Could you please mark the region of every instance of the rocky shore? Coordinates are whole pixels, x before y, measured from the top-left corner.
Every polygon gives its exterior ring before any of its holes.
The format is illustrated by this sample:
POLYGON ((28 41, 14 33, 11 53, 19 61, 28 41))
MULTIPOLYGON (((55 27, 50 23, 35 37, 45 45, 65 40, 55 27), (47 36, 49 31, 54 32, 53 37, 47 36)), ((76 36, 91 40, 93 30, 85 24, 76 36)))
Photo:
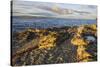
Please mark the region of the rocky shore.
POLYGON ((49 64, 65 63, 82 62, 86 62, 97 61, 97 25, 95 24, 92 24, 88 25, 72 26, 67 26, 59 28, 53 27, 54 28, 42 29, 35 29, 29 28, 21 32, 12 33, 12 48, 11 46, 12 53, 11 62, 12 66, 17 66, 28 65, 32 65, 49 64))

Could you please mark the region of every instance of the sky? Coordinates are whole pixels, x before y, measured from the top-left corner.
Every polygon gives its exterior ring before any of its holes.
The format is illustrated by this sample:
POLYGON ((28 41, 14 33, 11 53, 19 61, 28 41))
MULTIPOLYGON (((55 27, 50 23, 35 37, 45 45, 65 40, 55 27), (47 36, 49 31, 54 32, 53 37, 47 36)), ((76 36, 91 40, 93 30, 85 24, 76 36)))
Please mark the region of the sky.
POLYGON ((73 4, 61 3, 57 3, 43 2, 29 1, 20 1, 14 0, 13 3, 13 16, 32 16, 47 17, 52 17, 65 18, 69 18, 84 19, 96 19, 97 17, 97 6, 93 5, 83 5, 73 4))

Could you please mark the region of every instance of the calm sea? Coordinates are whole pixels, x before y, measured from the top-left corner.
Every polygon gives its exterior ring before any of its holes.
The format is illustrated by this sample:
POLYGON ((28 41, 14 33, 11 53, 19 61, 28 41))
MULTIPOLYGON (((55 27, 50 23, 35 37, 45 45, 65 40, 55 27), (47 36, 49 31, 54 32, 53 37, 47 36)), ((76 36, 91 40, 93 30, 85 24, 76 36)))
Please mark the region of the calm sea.
POLYGON ((52 18, 22 18, 17 16, 13 16, 12 19, 12 31, 20 31, 24 30, 28 28, 44 28, 57 27, 70 26, 76 25, 89 24, 96 24, 96 20, 90 19, 66 19, 52 18))

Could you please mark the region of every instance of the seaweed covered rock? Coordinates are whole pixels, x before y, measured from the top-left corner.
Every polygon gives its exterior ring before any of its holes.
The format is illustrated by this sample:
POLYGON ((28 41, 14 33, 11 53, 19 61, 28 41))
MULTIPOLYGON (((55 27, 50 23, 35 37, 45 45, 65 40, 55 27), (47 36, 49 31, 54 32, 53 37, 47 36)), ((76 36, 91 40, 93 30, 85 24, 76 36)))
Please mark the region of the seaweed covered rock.
POLYGON ((92 24, 90 25, 73 26, 68 26, 59 28, 55 28, 41 29, 34 29, 30 28, 25 30, 25 31, 13 33, 12 40, 12 65, 18 66, 21 65, 31 65, 44 64, 61 63, 66 63, 77 62, 81 62, 96 61, 97 59, 97 27, 94 23, 92 26, 92 24), (92 38, 90 37, 91 35, 93 40, 92 40, 88 38, 92 38))

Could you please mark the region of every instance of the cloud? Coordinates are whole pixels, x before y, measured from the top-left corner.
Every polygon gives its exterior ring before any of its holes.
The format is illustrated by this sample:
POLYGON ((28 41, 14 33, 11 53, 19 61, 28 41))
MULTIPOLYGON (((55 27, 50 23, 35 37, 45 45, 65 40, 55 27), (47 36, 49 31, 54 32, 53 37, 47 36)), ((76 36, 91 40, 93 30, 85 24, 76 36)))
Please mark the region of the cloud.
POLYGON ((97 15, 96 11, 97 13, 97 7, 93 5, 84 5, 70 4, 55 3, 51 3, 39 2, 35 2, 23 1, 19 2, 21 1, 14 1, 13 4, 13 13, 14 17, 15 15, 19 16, 23 15, 28 16, 43 16, 47 17, 45 16, 49 17, 53 17, 66 18, 86 18, 84 19, 89 18, 87 19, 91 18, 89 19, 93 18, 91 19, 95 18, 94 19, 98 16, 97 15))

